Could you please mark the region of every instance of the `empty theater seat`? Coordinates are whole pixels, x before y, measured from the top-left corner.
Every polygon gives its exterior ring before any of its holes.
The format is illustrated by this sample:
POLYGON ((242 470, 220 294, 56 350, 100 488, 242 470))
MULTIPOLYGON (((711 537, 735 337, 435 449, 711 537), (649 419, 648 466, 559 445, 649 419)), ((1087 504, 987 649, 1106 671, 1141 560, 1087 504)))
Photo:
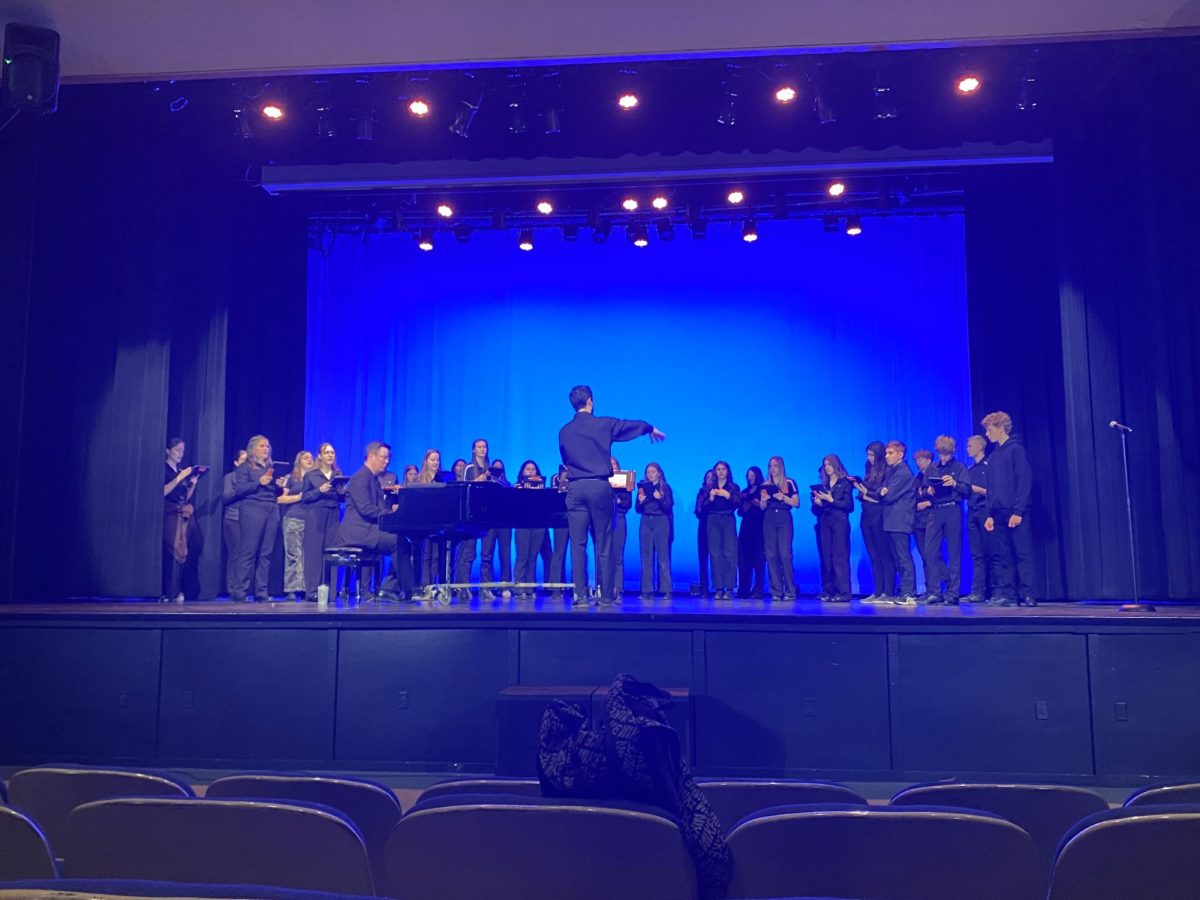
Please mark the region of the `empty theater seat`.
POLYGON ((13 808, 0 805, 0 881, 23 879, 56 878, 59 873, 50 845, 42 831, 29 816, 13 808))
POLYGON ((729 898, 812 896, 865 897, 894 900, 1032 900, 1043 896, 1038 860, 1029 837, 1022 829, 997 816, 975 811, 928 807, 894 808, 865 808, 853 806, 794 806, 762 811, 741 821, 727 838, 735 864, 729 898))
POLYGON ((867 800, 850 788, 835 783, 782 780, 723 779, 698 779, 697 784, 710 803, 727 834, 742 818, 764 809, 785 805, 808 804, 846 804, 867 806, 867 800))
POLYGON ((1142 787, 1132 793, 1124 802, 1125 807, 1168 804, 1200 804, 1200 783, 1192 782, 1162 782, 1142 787))
POLYGON ((497 794, 538 797, 542 796, 541 784, 537 779, 517 778, 467 778, 441 781, 424 789, 419 796, 418 802, 452 794, 497 794))

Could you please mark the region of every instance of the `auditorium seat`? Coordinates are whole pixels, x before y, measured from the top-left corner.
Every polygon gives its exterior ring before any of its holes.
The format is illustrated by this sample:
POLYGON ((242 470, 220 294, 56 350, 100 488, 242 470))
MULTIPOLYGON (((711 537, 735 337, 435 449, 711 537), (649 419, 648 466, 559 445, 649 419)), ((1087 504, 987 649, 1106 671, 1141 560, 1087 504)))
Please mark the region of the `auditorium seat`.
POLYGON ((935 805, 981 810, 1001 816, 1017 825, 1029 834, 1041 862, 1044 876, 1048 879, 1055 852, 1062 837, 1075 823, 1086 817, 1109 808, 1106 800, 1098 794, 1085 788, 1045 785, 966 783, 931 783, 911 786, 897 793, 890 801, 891 806, 935 805))
POLYGON ((424 789, 419 796, 418 802, 451 794, 502 794, 541 797, 542 793, 540 782, 536 779, 496 777, 498 778, 477 778, 451 779, 438 782, 424 789))
POLYGON ((889 900, 1030 900, 1044 896, 1038 861, 1028 834, 1002 817, 976 811, 940 807, 866 808, 849 805, 798 805, 761 811, 742 820, 727 838, 735 865, 729 898, 808 896, 866 897, 889 900))
POLYGON ((401 815, 401 807, 393 792, 384 785, 365 779, 350 777, 336 777, 300 774, 257 774, 249 773, 224 777, 212 782, 205 792, 206 799, 250 799, 309 802, 319 804, 338 810, 352 821, 364 837, 376 883, 382 883, 382 865, 387 842, 401 815))
POLYGON ((380 893, 410 900, 453 900, 485 897, 489 900, 519 900, 558 897, 576 900, 693 900, 697 895, 695 868, 676 822, 656 808, 627 803, 495 795, 449 794, 419 802, 401 819, 388 845, 386 870, 389 876, 380 893))
POLYGON ((6 891, 16 892, 13 899, 30 900, 34 897, 50 900, 105 900, 109 898, 236 898, 240 900, 368 900, 376 895, 359 895, 283 888, 259 885, 207 884, 119 879, 51 879, 23 880, 0 884, 0 899, 11 896, 6 891))
POLYGON ((785 805, 806 804, 844 804, 867 806, 867 800, 850 788, 835 783, 785 780, 721 779, 697 779, 698 786, 708 799, 727 834, 743 818, 762 809, 785 805))
POLYGON ((1137 806, 1098 813, 1079 822, 1063 837, 1054 861, 1049 900, 1128 900, 1132 898, 1154 900, 1195 900, 1200 891, 1200 803, 1137 806))
POLYGON ((1160 782, 1144 786, 1133 792, 1125 801, 1124 807, 1170 804, 1200 804, 1200 783, 1192 782, 1160 782))
POLYGON ((0 881, 23 879, 56 878, 59 873, 50 845, 42 831, 34 820, 17 809, 0 805, 0 881))
POLYGON ((6 786, 4 780, 0 778, 0 804, 8 804, 9 801, 6 786))
POLYGON ((140 796, 193 797, 190 785, 164 771, 65 765, 45 765, 19 771, 10 778, 11 804, 28 813, 39 823, 56 852, 63 853, 64 831, 69 813, 77 806, 91 801, 119 797, 140 796))
POLYGON ((74 809, 68 818, 65 847, 66 873, 70 878, 139 879, 183 882, 256 884, 354 894, 375 893, 364 839, 348 817, 331 808, 315 804, 233 800, 154 798, 123 798, 88 803, 74 809))

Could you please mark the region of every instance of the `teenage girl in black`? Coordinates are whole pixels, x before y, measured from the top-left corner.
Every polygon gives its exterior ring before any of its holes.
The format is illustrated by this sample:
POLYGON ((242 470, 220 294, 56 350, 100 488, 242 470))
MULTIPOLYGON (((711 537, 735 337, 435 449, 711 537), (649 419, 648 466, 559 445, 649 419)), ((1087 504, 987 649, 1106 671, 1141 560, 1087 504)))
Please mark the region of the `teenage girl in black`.
POLYGON ((850 545, 849 516, 853 509, 853 492, 845 469, 838 455, 830 454, 823 459, 821 477, 822 490, 812 490, 812 508, 818 519, 818 542, 823 592, 817 599, 834 602, 850 602, 850 545))
POLYGON ((706 513, 708 538, 707 542, 711 558, 714 599, 720 600, 732 599, 737 566, 737 535, 735 514, 740 506, 741 498, 738 486, 732 481, 729 464, 723 460, 717 462, 712 469, 714 479, 712 487, 705 493, 703 501, 706 513))
POLYGON ((783 457, 774 456, 769 459, 767 479, 760 493, 760 502, 764 503, 763 526, 763 539, 766 559, 770 577, 771 600, 795 600, 796 594, 794 579, 792 546, 794 531, 791 510, 799 505, 799 495, 794 482, 787 477, 783 457))
POLYGON ((867 491, 878 491, 882 486, 886 475, 885 446, 881 441, 871 441, 866 448, 866 472, 862 482, 855 485, 859 492, 861 507, 860 525, 865 547, 870 561, 873 579, 873 592, 866 600, 876 600, 892 596, 896 590, 896 568, 892 558, 890 540, 883 528, 884 509, 881 504, 865 496, 867 491))
MULTIPOLYGON (((516 545, 516 556, 514 580, 519 583, 536 583, 536 563, 542 543, 546 534, 546 528, 519 528, 514 530, 516 545)), ((526 460, 520 467, 515 488, 525 490, 540 490, 546 487, 545 479, 536 463, 532 460, 526 460)), ((530 588, 518 588, 516 594, 517 599, 534 599, 534 591, 530 588)))
POLYGON ((760 468, 752 465, 746 472, 746 486, 741 493, 739 514, 743 520, 738 539, 738 598, 763 598, 765 586, 765 563, 762 522, 763 510, 760 493, 764 479, 760 468))
POLYGON ((648 601, 654 600, 654 586, 655 562, 657 558, 658 589, 669 601, 672 594, 671 557, 673 494, 665 479, 661 466, 653 462, 646 466, 644 480, 639 483, 636 498, 635 509, 641 516, 639 535, 641 563, 641 600, 648 601))

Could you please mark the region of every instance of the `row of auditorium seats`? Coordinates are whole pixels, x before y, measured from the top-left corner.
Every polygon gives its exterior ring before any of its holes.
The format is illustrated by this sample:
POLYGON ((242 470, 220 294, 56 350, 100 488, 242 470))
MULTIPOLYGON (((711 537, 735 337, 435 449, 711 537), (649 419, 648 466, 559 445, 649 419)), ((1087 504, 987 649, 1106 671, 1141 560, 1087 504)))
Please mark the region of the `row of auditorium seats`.
MULTIPOLYGON (((462 779, 430 786, 404 816, 392 791, 365 779, 271 773, 220 778, 197 800, 188 784, 162 772, 48 766, 20 771, 10 780, 11 806, 0 808, 0 889, 14 879, 88 878, 255 884, 338 893, 412 898, 568 896, 575 897, 694 897, 695 874, 676 823, 660 810, 623 803, 545 799, 536 780, 462 779)), ((905 788, 885 807, 870 807, 864 798, 843 785, 792 781, 712 780, 699 782, 727 830, 735 865, 730 897, 824 896, 853 897, 1038 897, 1067 898, 1198 896, 1200 856, 1187 850, 1200 833, 1200 785, 1160 785, 1139 790, 1114 812, 1099 795, 1085 789, 1047 786, 935 784, 905 788)))

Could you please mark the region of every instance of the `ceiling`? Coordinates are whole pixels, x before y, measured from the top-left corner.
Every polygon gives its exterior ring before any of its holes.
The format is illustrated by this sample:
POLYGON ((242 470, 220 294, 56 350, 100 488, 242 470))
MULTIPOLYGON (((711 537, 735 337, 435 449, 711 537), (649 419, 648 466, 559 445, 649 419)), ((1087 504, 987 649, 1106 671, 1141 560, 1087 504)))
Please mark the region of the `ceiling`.
POLYGON ((0 20, 54 27, 61 35, 62 78, 67 83, 203 78, 221 75, 338 72, 504 63, 516 60, 573 61, 862 49, 1038 42, 1091 38, 1142 37, 1200 32, 1200 0, 1077 0, 1071 3, 1019 0, 988 4, 930 0, 919 4, 869 0, 848 4, 793 0, 659 0, 653 3, 614 0, 601 4, 564 0, 342 0, 323 0, 0 0, 0 20))

